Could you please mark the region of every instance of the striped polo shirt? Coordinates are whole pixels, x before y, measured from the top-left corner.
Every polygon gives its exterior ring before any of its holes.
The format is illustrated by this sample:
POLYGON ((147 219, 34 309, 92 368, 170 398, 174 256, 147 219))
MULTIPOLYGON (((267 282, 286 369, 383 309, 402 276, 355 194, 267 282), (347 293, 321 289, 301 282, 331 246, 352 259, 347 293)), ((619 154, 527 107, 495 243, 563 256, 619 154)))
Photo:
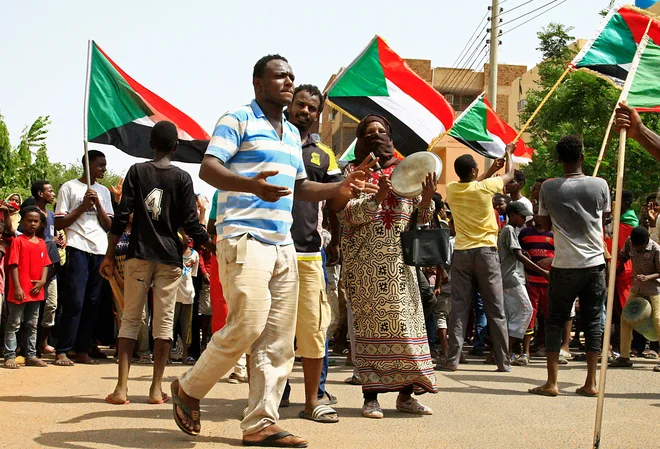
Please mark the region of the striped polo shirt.
MULTIPOLYGON (((219 120, 215 128, 206 153, 219 159, 231 172, 248 177, 253 177, 262 171, 279 171, 277 175, 267 178, 267 183, 287 187, 293 192, 296 181, 307 178, 302 157, 301 139, 297 128, 283 118, 281 140, 255 100, 250 104, 227 112, 219 120)), ((292 243, 290 231, 292 223, 293 194, 281 198, 275 202, 267 202, 252 194, 241 192, 219 190, 218 194, 216 224, 218 237, 225 239, 248 233, 255 238, 266 243, 277 245, 287 245, 292 243)))

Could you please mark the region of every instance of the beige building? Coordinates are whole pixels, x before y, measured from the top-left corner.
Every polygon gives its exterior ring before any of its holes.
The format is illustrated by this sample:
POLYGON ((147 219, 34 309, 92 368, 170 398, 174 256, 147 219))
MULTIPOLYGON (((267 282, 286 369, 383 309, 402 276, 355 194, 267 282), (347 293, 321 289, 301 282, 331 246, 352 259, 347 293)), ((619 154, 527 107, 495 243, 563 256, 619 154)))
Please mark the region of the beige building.
MULTIPOLYGON (((412 59, 405 60, 413 70, 442 94, 453 106, 458 115, 463 111, 483 92, 488 90, 489 65, 485 63, 483 71, 464 70, 460 71, 450 68, 432 68, 430 60, 412 59)), ((334 109, 328 107, 323 110, 320 132, 323 141, 326 145, 330 146, 338 157, 345 151, 355 138, 357 123, 334 109)), ((473 151, 446 135, 431 150, 441 158, 444 167, 437 190, 444 196, 446 191, 445 187, 447 183, 458 180, 453 169, 454 160, 461 155, 473 151)), ((512 84, 515 79, 522 76, 527 70, 527 66, 501 64, 498 68, 498 88, 497 111, 503 119, 508 121, 509 115, 509 97, 512 93, 512 84)), ((485 158, 476 157, 482 171, 485 158)), ((336 74, 328 80, 328 85, 334 81, 336 74)))

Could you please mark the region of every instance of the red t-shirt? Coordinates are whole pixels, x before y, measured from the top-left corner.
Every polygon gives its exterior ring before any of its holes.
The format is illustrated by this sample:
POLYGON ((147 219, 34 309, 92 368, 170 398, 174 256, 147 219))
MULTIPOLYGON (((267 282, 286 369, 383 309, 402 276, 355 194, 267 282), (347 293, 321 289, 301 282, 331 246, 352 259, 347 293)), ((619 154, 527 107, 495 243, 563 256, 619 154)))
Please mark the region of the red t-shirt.
MULTIPOLYGON (((36 243, 30 242, 30 237, 22 235, 15 238, 11 245, 7 264, 8 266, 17 265, 19 281, 21 287, 25 294, 24 302, 40 301, 44 300, 44 288, 40 289, 39 293, 35 296, 31 295, 30 291, 34 286, 33 280, 37 281, 41 279, 43 267, 52 264, 48 254, 46 245, 44 239, 39 239, 36 243)), ((8 283, 9 287, 8 291, 7 300, 13 303, 18 303, 15 299, 15 286, 12 278, 9 276, 8 283)))

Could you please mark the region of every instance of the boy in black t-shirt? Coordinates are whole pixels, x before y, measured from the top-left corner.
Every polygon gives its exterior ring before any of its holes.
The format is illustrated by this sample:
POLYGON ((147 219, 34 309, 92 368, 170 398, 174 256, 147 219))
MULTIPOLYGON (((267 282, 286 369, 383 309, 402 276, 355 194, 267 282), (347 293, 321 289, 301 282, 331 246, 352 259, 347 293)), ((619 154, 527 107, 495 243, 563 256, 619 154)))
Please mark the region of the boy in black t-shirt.
POLYGON ((101 273, 107 280, 114 274, 115 248, 128 222, 130 214, 134 214, 124 272, 124 309, 118 340, 119 375, 115 391, 106 397, 106 401, 113 404, 127 404, 127 381, 133 352, 142 320, 142 315, 149 288, 153 282, 154 314, 152 330, 154 341, 154 369, 148 403, 159 404, 170 399, 162 390, 161 384, 173 333, 173 321, 177 290, 181 279, 183 244, 176 232, 181 226, 196 243, 213 245, 206 231, 198 219, 192 181, 188 173, 171 164, 172 157, 177 148, 178 139, 176 125, 166 121, 155 123, 151 135, 151 147, 156 151, 153 161, 135 164, 129 170, 124 180, 122 198, 110 230, 108 250, 101 266, 101 273))

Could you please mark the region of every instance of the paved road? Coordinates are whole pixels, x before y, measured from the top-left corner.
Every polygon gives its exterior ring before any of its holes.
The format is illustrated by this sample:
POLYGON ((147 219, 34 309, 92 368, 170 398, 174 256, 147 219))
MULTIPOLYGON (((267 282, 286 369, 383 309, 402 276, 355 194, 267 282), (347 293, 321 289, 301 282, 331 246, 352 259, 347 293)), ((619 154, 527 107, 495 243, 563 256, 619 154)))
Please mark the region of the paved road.
MULTIPOLYGON (((512 373, 495 373, 476 358, 458 372, 438 375, 439 395, 423 395, 421 400, 433 408, 435 415, 428 417, 411 416, 394 411, 395 394, 384 395, 380 401, 385 413, 384 420, 369 420, 360 416, 361 388, 342 383, 351 371, 339 364, 330 368, 328 388, 340 401, 336 408, 342 421, 336 424, 318 424, 296 418, 303 396, 301 367, 296 363, 292 377, 292 407, 281 410, 283 428, 311 440, 310 448, 527 448, 591 448, 596 399, 580 397, 572 393, 583 381, 585 365, 577 361, 560 369, 562 395, 556 398, 537 397, 525 392, 545 378, 545 366, 543 360, 534 360, 529 367, 515 367, 512 373)), ((3 424, 0 448, 164 448, 196 449, 240 446, 239 416, 246 404, 247 386, 220 382, 203 403, 202 434, 196 438, 189 437, 178 430, 171 418, 171 405, 146 405, 151 366, 133 366, 129 388, 131 405, 113 407, 102 400, 114 388, 116 365, 109 361, 98 366, 23 368, 16 371, 0 370, 0 414, 3 424)), ((602 448, 658 448, 660 444, 656 435, 660 416, 660 374, 650 371, 656 362, 638 361, 633 370, 609 370, 602 448)), ((175 363, 166 369, 166 380, 170 381, 186 369, 175 363)))

